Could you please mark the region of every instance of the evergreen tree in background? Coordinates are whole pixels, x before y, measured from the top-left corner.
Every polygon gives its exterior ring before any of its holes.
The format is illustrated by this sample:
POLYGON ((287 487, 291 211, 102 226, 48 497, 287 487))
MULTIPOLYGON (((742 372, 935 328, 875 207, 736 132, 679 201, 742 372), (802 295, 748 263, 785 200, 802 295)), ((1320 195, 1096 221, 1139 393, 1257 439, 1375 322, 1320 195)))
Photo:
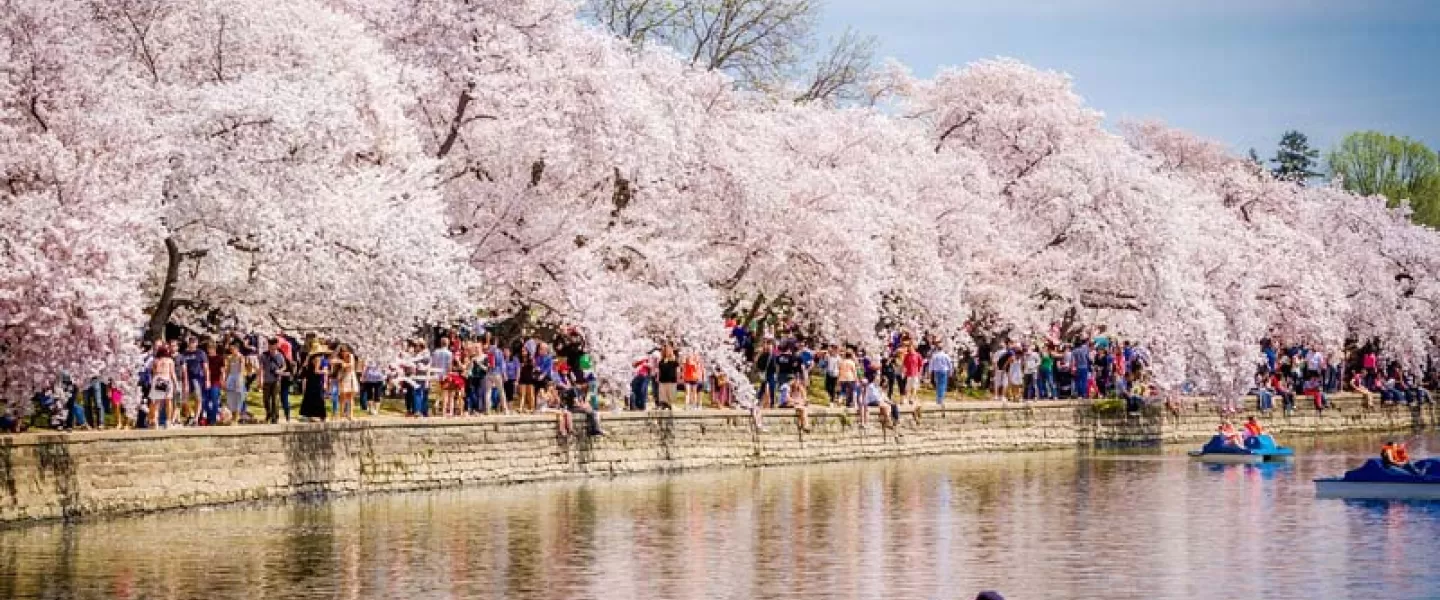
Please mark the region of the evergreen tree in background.
POLYGON ((1250 162, 1259 167, 1263 168, 1264 162, 1259 156, 1256 150, 1252 146, 1248 152, 1247 157, 1250 162))
POLYGON ((1319 151, 1310 147, 1307 136, 1295 130, 1290 130, 1283 134, 1275 157, 1270 162, 1275 165, 1272 171, 1276 177, 1302 183, 1321 175, 1313 169, 1318 166, 1319 151))

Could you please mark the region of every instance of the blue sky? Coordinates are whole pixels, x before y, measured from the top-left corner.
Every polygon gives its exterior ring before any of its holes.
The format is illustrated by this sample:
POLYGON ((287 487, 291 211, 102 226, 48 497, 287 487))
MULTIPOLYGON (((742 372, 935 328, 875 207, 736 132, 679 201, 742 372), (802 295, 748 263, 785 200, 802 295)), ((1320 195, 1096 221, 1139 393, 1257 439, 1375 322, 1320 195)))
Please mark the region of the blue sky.
POLYGON ((895 57, 910 66, 917 75, 930 76, 939 66, 958 65, 993 56, 1011 56, 1043 68, 1068 72, 1086 101, 1112 119, 1153 117, 1231 145, 1239 151, 1255 146, 1262 156, 1270 156, 1283 130, 1299 129, 1324 151, 1350 131, 1372 129, 1412 137, 1440 149, 1440 0, 827 0, 822 28, 830 35, 849 27, 879 38, 881 56, 895 57))

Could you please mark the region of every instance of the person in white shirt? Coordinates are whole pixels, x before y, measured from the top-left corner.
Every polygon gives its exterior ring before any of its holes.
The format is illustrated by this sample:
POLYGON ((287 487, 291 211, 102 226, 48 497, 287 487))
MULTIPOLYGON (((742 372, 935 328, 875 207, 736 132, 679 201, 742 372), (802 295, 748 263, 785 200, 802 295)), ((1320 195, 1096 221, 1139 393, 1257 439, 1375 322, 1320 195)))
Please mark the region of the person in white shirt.
POLYGON ((1040 396, 1037 384, 1037 375, 1041 361, 1041 356, 1035 347, 1026 347, 1023 360, 1023 371, 1022 375, 1024 388, 1023 397, 1026 401, 1035 399, 1040 396))
POLYGON ((450 372, 455 360, 454 354, 449 348, 450 339, 442 337, 437 346, 430 354, 431 380, 440 388, 440 397, 439 416, 453 416, 456 396, 456 390, 449 380, 450 372))
POLYGON ((926 364, 926 368, 935 386, 937 405, 943 407, 950 377, 953 372, 954 365, 952 360, 942 347, 937 345, 926 364))
POLYGON ((423 342, 417 340, 412 343, 412 353, 403 357, 401 361, 408 376, 401 379, 403 385, 408 386, 407 416, 428 416, 428 387, 430 379, 430 368, 431 354, 425 347, 423 342))
POLYGON ((891 427, 891 403, 886 399, 885 391, 880 383, 880 379, 878 376, 867 385, 858 407, 858 420, 861 430, 868 428, 868 416, 870 407, 879 407, 880 411, 882 428, 891 427))
POLYGON ((1310 351, 1307 357, 1307 366, 1309 371, 1317 375, 1323 375, 1323 369, 1326 365, 1323 352, 1317 349, 1310 351))

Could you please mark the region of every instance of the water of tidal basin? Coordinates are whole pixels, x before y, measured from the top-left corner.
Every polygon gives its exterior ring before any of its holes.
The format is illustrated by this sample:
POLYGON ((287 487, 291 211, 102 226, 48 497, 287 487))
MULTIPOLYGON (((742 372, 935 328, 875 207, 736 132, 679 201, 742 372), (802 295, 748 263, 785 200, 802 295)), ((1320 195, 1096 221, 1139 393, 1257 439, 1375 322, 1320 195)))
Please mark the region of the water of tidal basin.
MULTIPOLYGON (((1294 466, 1205 466, 1189 462, 1178 448, 1146 453, 1102 454, 1053 453, 960 457, 731 471, 352 498, 327 503, 195 511, 78 524, 36 526, 0 532, 0 598, 107 599, 373 598, 422 599, 882 598, 970 600, 979 589, 996 588, 1012 600, 1154 598, 1440 599, 1440 504, 1316 500, 1311 478, 1340 472, 1371 454, 1378 438, 1289 439, 1301 456, 1294 466)), ((1415 445, 1440 450, 1440 440, 1429 438, 1415 445)))

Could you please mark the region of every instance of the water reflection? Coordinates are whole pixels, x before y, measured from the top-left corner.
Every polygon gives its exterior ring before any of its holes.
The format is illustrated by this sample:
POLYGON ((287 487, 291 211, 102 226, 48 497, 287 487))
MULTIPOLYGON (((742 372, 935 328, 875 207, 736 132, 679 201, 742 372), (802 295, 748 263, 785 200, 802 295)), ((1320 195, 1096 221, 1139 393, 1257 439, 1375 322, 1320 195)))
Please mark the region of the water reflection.
POLYGON ((998 588, 1009 598, 1192 598, 1222 595, 1244 598, 1431 598, 1440 593, 1440 580, 1426 564, 1440 548, 1440 504, 1316 500, 1310 478, 1340 472, 1371 454, 1375 440, 1330 439, 1295 443, 1302 453, 1296 464, 1204 465, 1191 462, 1178 451, 1107 454, 1048 453, 864 463, 370 497, 326 504, 179 513, 70 526, 52 525, 0 532, 0 598, 236 599, 267 598, 606 598, 970 598, 977 589, 998 588))

